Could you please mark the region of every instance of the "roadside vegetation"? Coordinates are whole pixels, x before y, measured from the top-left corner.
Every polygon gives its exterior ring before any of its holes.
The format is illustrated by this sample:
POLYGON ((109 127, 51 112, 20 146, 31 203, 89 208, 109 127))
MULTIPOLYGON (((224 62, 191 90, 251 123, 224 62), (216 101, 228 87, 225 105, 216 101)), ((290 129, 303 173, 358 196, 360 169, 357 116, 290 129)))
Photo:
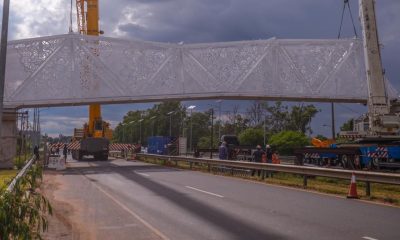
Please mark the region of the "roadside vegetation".
POLYGON ((217 138, 221 135, 238 135, 241 145, 252 146, 263 145, 265 141, 271 145, 279 151, 288 152, 287 148, 282 147, 282 143, 291 140, 289 148, 294 147, 299 147, 310 144, 310 142, 306 134, 313 134, 309 124, 319 111, 315 106, 311 104, 307 105, 302 103, 290 106, 278 101, 271 103, 267 102, 255 101, 244 111, 240 111, 239 106, 235 105, 228 111, 219 111, 217 106, 211 106, 207 111, 200 111, 196 109, 189 110, 178 101, 169 101, 158 104, 155 104, 151 109, 145 110, 130 111, 124 116, 122 121, 116 127, 113 134, 113 141, 120 143, 137 143, 141 138, 141 145, 147 146, 147 136, 185 136, 191 139, 193 148, 217 148, 221 139, 217 138))
POLYGON ((7 183, 11 182, 13 178, 17 175, 18 171, 13 169, 12 170, 8 170, 6 169, 4 170, 0 170, 0 188, 3 188, 7 186, 7 183))
MULTIPOLYGON (((391 204, 398 206, 400 206, 400 186, 384 184, 371 183, 371 197, 366 196, 366 183, 358 181, 357 186, 358 194, 361 199, 391 204)), ((348 190, 349 190, 350 180, 345 180, 321 177, 308 178, 307 189, 319 192, 343 196, 347 196, 348 190)), ((265 179, 265 182, 269 183, 282 185, 294 187, 299 188, 303 188, 303 177, 298 175, 289 174, 283 173, 275 173, 272 178, 265 179)))
POLYGON ((42 194, 39 189, 42 179, 42 167, 40 163, 34 163, 24 176, 17 180, 12 191, 8 191, 7 187, 10 183, 17 173, 17 170, 0 170, 0 240, 13 239, 42 239, 41 233, 47 230, 48 226, 47 216, 52 214, 52 208, 49 202, 42 194))

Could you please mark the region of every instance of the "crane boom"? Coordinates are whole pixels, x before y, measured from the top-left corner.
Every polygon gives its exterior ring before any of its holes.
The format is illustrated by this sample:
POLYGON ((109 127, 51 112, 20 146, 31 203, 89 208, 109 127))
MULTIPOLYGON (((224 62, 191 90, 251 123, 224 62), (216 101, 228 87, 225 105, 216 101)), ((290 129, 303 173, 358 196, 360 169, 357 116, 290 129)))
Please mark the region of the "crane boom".
MULTIPOLYGON (((98 0, 76 0, 77 16, 78 30, 80 34, 98 36, 100 32, 99 29, 99 13, 98 0)), ((88 131, 90 136, 96 136, 95 126, 95 122, 101 120, 101 106, 98 104, 90 104, 89 107, 89 112, 88 131)))
POLYGON ((77 18, 78 32, 81 34, 86 34, 87 25, 86 24, 85 4, 85 0, 76 0, 77 18))
POLYGON ((385 83, 384 73, 382 65, 380 48, 376 21, 375 6, 375 0, 359 0, 360 18, 363 31, 364 50, 364 54, 368 87, 368 109, 369 135, 379 136, 382 135, 392 135, 396 134, 400 126, 400 118, 394 114, 391 114, 390 101, 388 98, 385 83))
MULTIPOLYGON (((83 129, 75 129, 74 134, 74 139, 80 141, 80 148, 73 152, 73 158, 76 159, 81 160, 84 155, 92 155, 97 159, 108 159, 109 141, 112 137, 112 131, 110 128, 110 124, 102 120, 100 104, 91 104, 89 107, 89 116, 88 123, 84 125, 83 129)), ((80 34, 87 35, 97 36, 102 33, 99 30, 99 11, 98 0, 76 0, 77 18, 78 30, 80 34)), ((90 49, 94 55, 99 55, 99 50, 95 47, 90 49)), ((84 64, 82 68, 86 68, 90 67, 84 64)))

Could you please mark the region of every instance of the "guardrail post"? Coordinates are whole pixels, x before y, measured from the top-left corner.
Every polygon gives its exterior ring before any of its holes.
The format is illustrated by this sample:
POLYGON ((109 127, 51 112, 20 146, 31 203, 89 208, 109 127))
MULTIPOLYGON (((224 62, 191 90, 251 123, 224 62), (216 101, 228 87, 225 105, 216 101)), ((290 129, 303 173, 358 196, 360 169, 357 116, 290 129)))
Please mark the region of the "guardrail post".
POLYGON ((190 165, 190 169, 194 168, 193 167, 193 162, 190 162, 189 165, 190 165))
POLYGON ((306 189, 307 188, 307 184, 308 176, 307 175, 303 175, 303 188, 306 189))
POLYGON ((366 196, 369 197, 371 196, 371 191, 370 182, 367 181, 366 184, 366 196))
POLYGON ((208 164, 208 172, 212 171, 211 170, 211 166, 212 165, 208 164))
POLYGON ((178 166, 178 160, 175 160, 175 166, 178 166))
POLYGON ((265 170, 261 170, 262 181, 263 180, 265 180, 265 170))

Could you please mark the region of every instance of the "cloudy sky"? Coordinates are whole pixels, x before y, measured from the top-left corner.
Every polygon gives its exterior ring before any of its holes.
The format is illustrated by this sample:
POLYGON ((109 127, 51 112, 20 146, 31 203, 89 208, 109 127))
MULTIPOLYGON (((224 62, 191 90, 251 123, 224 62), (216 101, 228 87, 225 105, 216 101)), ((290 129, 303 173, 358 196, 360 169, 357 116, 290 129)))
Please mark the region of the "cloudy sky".
MULTIPOLYGON (((266 39, 271 37, 297 39, 321 39, 337 37, 343 3, 341 0, 184 0, 100 0, 100 25, 106 36, 112 37, 177 43, 183 41, 187 43, 266 39)), ((70 0, 11 0, 9 39, 18 39, 67 33, 69 28, 70 0)), ((400 0, 379 0, 376 5, 380 38, 383 47, 382 52, 383 62, 387 76, 396 89, 400 90, 400 13, 400 0)), ((87 107, 54 108, 42 110, 42 130, 51 135, 65 134, 70 135, 74 127, 80 127, 87 118, 87 107)), ((115 126, 128 110, 145 109, 153 104, 127 104, 104 106, 103 117, 115 126)), ((361 113, 365 112, 365 108, 352 104, 336 104, 337 128, 346 120, 357 116, 361 113)), ((329 104, 316 104, 322 110, 313 122, 312 126, 315 132, 329 135, 330 130, 322 125, 330 125, 329 104)), ((348 11, 346 10, 342 34, 343 38, 354 36, 348 11)), ((221 106, 225 112, 231 110, 233 105, 239 104, 243 113, 250 102, 244 101, 224 101, 221 106)), ((356 23, 357 33, 361 34, 360 26, 358 20, 358 0, 350 0, 352 10, 356 23)), ((208 108, 213 101, 184 102, 188 105, 193 104, 199 106, 195 109, 202 110, 208 108)), ((73 12, 73 27, 76 31, 76 16, 74 7, 73 12)))

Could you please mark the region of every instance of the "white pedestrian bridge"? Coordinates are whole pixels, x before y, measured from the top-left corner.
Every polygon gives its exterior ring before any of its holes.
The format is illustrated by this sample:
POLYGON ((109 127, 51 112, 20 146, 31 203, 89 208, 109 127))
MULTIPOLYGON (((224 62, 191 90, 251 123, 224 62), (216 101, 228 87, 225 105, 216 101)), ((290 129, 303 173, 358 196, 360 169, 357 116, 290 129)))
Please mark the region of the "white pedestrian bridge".
MULTIPOLYGON (((230 99, 252 99, 308 101, 367 102, 367 88, 362 41, 355 39, 333 40, 287 40, 275 39, 252 41, 194 44, 176 44, 126 40, 111 38, 86 36, 75 34, 54 36, 12 41, 8 45, 4 105, 8 108, 16 108, 40 106, 79 105, 94 103, 113 103, 176 100, 211 99, 219 98, 230 99)), ((398 96, 388 81, 387 87, 390 95, 398 96)))

